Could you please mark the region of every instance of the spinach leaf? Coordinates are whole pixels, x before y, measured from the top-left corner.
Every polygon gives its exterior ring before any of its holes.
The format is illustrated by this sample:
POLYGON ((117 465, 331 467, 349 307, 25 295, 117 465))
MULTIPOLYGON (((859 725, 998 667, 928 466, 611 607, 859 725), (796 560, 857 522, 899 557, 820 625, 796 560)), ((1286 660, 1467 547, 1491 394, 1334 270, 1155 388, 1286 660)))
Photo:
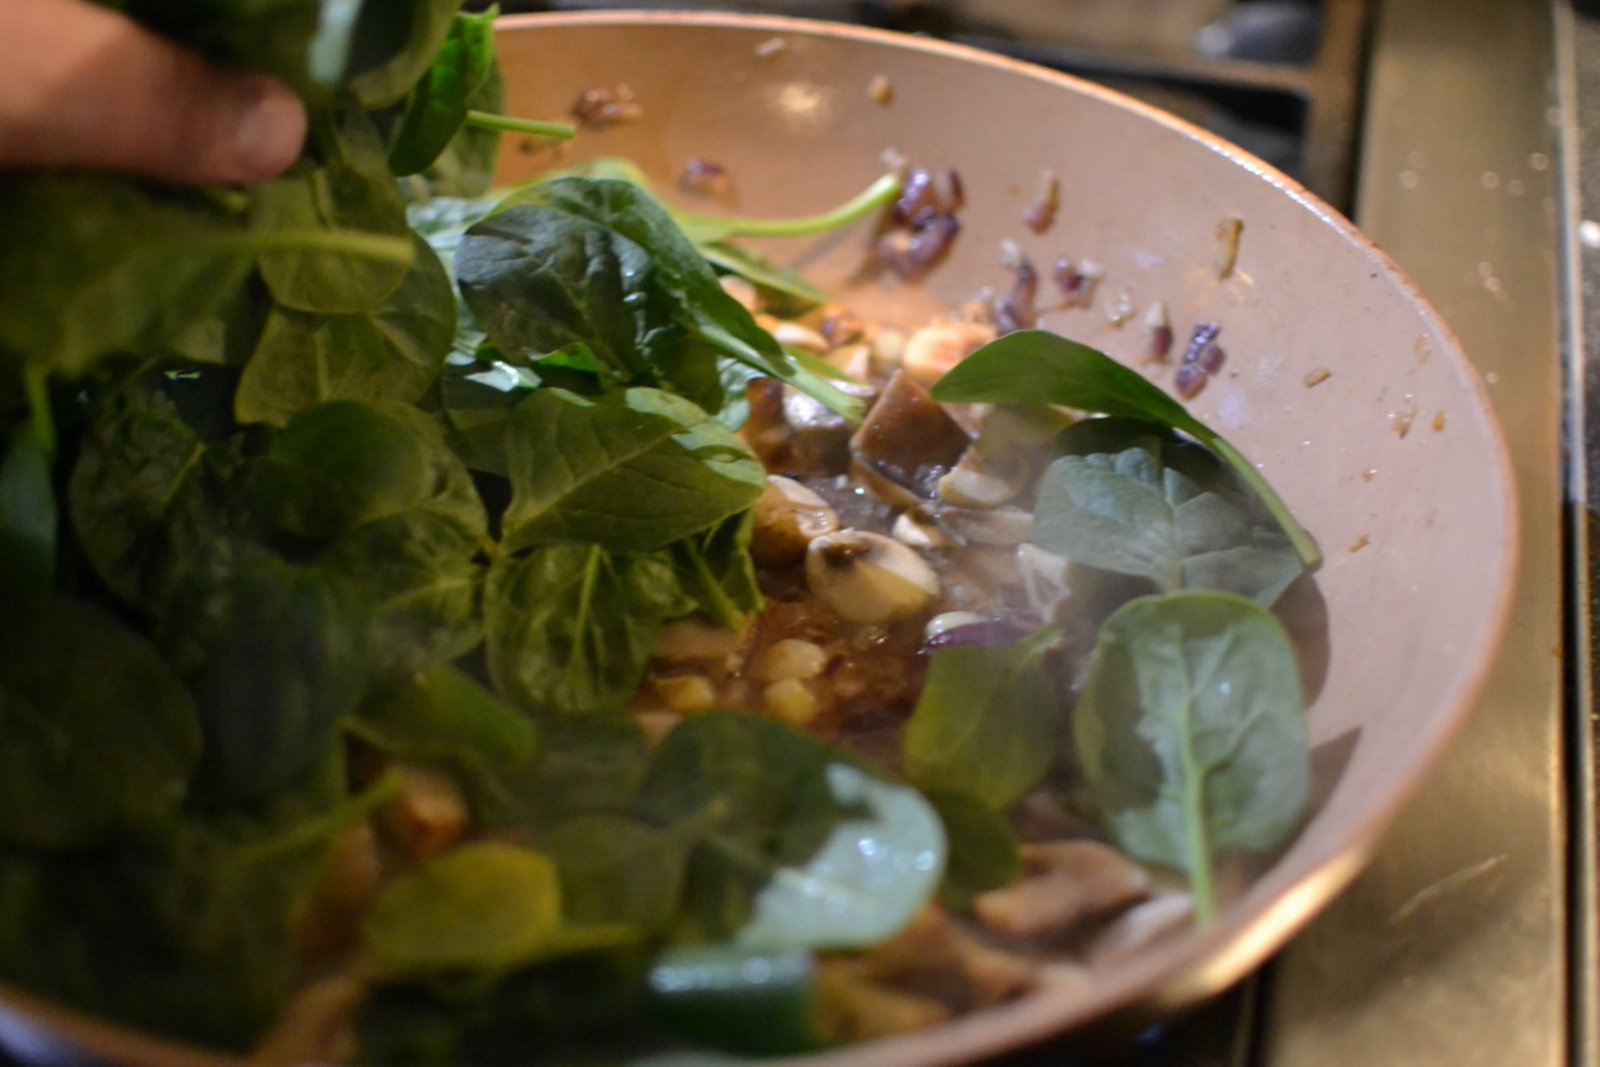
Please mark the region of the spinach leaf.
POLYGON ((424 444, 396 413, 353 401, 336 401, 314 407, 296 416, 276 439, 259 466, 258 487, 263 515, 277 528, 293 536, 326 541, 362 524, 411 509, 421 502, 430 487, 428 458, 424 444))
POLYGON ((712 269, 668 213, 647 191, 624 180, 570 178, 541 183, 525 194, 538 203, 573 216, 602 224, 647 251, 653 262, 657 284, 678 302, 677 320, 693 335, 726 357, 801 389, 849 419, 859 420, 865 412, 862 400, 842 392, 822 377, 795 363, 739 303, 722 290, 712 269))
POLYGON ((936 814, 916 792, 875 778, 838 751, 779 722, 732 712, 713 712, 689 719, 671 732, 655 756, 635 807, 640 816, 662 826, 692 825, 699 844, 690 866, 684 923, 699 936, 715 939, 731 937, 748 947, 844 947, 879 941, 897 931, 932 893, 944 868, 945 842, 936 814))
POLYGON ((481 817, 489 827, 553 825, 568 818, 609 813, 630 814, 650 760, 642 729, 630 715, 575 717, 563 716, 541 719, 537 724, 539 744, 533 760, 503 771, 493 793, 475 796, 481 817))
POLYGON ((364 947, 380 977, 388 979, 467 972, 505 972, 566 950, 561 931, 561 895, 555 867, 546 857, 521 846, 496 842, 478 842, 460 846, 392 882, 375 903, 364 925, 364 947))
POLYGON ((343 314, 315 314, 278 307, 269 312, 239 384, 233 407, 240 422, 282 425, 299 412, 325 401, 345 400, 413 402, 422 396, 438 375, 456 335, 455 306, 448 278, 437 257, 422 239, 414 236, 415 258, 402 283, 375 308, 343 314))
POLYGON ((686 342, 672 294, 661 286, 651 254, 637 243, 598 222, 536 205, 503 210, 474 225, 459 245, 455 263, 460 290, 474 316, 503 353, 524 353, 535 359, 581 343, 594 355, 607 385, 654 384, 667 354, 686 342))
MULTIPOLYGON (((281 1012, 286 999, 304 977, 298 951, 304 918, 334 842, 347 827, 367 817, 393 797, 396 778, 384 778, 357 796, 345 796, 343 760, 328 759, 308 788, 278 798, 263 816, 184 820, 167 837, 130 848, 127 876, 114 884, 122 897, 133 896, 139 917, 151 925, 161 950, 138 966, 150 970, 150 984, 177 987, 159 996, 166 1028, 224 1033, 231 1043, 253 1042, 281 1012), (167 953, 176 957, 163 974, 159 963, 167 953)), ((134 980, 141 971, 119 973, 121 981, 134 980)))
POLYGON ((146 379, 114 391, 96 405, 87 432, 80 438, 78 458, 67 487, 67 505, 79 547, 105 585, 128 603, 156 611, 179 574, 211 550, 211 543, 229 538, 244 525, 231 498, 243 460, 229 446, 209 446, 181 416, 171 398, 146 379))
MULTIPOLYGON (((0 850, 0 925, 7 933, 0 941, 0 978, 37 996, 136 1027, 242 1051, 270 1024, 288 990, 294 962, 286 923, 272 942, 263 941, 264 952, 241 951, 230 954, 226 967, 193 959, 164 927, 163 917, 144 884, 151 879, 148 862, 124 849, 54 854, 0 850)), ((255 901, 233 899, 240 922, 265 926, 255 901)))
POLYGON ((506 106, 506 84, 498 59, 494 55, 486 77, 467 102, 467 122, 459 129, 440 154, 422 174, 409 179, 409 184, 421 183, 431 195, 448 196, 483 197, 493 188, 500 151, 502 130, 471 121, 475 115, 502 113, 506 106))
POLYGON ((939 815, 948 844, 948 859, 938 895, 945 906, 956 912, 964 912, 978 894, 1014 883, 1022 874, 1019 844, 1006 817, 965 794, 948 790, 929 790, 925 795, 939 815))
POLYGON ((747 509, 765 487, 765 471, 748 447, 686 400, 652 389, 629 389, 589 400, 563 390, 546 388, 522 401, 507 420, 505 447, 514 496, 503 517, 503 544, 513 549, 544 542, 581 540, 616 551, 648 551, 662 548, 747 509))
POLYGON ((496 690, 512 701, 539 714, 596 715, 620 712, 640 681, 666 619, 686 613, 693 606, 682 593, 666 554, 614 554, 597 545, 559 544, 536 549, 523 558, 504 558, 491 566, 484 599, 487 665, 496 690))
MULTIPOLYGON (((749 949, 739 945, 674 946, 659 956, 648 975, 653 1005, 662 1022, 682 1035, 717 1047, 758 1055, 810 1052, 824 1046, 823 1010, 816 983, 815 962, 811 954, 802 950, 749 949)), ((723 1058, 703 1051, 684 1055, 680 1064, 719 1064, 723 1058)), ((663 1063, 675 1061, 669 1056, 660 1058, 663 1063)))
POLYGON ((1273 517, 1212 453, 1148 423, 1114 417, 1079 421, 1057 440, 1063 455, 1052 463, 1041 480, 1031 541, 1049 552, 1104 570, 1146 578, 1164 592, 1198 588, 1235 592, 1268 607, 1303 570, 1298 554, 1273 517))
POLYGON ((682 826, 661 828, 623 814, 599 813, 579 815, 536 829, 534 844, 555 862, 568 917, 577 924, 619 923, 648 935, 664 933, 680 908, 692 835, 682 826))
POLYGON ((758 609, 765 603, 749 550, 754 526, 752 511, 743 511, 701 533, 684 538, 669 547, 681 587, 702 612, 729 628, 741 627, 747 613, 758 609))
POLYGON ((924 688, 906 728, 903 759, 909 779, 925 788, 957 790, 996 810, 1004 809, 1039 784, 1054 761, 1065 729, 1061 699, 1045 670, 1045 659, 1062 635, 1047 627, 1011 645, 951 646, 933 651, 924 688))
POLYGON ((539 750, 539 729, 457 668, 440 663, 376 693, 363 704, 350 723, 352 730, 380 749, 409 758, 448 763, 478 773, 515 770, 533 760, 539 750))
POLYGON ((433 59, 431 66, 406 101, 404 116, 388 148, 388 160, 391 171, 400 176, 414 174, 432 166, 461 129, 470 108, 489 79, 495 64, 493 23, 499 12, 495 7, 479 15, 457 14, 451 23, 446 39, 433 59))
POLYGON ((239 223, 175 197, 159 196, 130 181, 101 175, 15 173, 0 176, 0 212, 7 220, 7 238, 0 245, 0 364, 16 360, 76 377, 108 352, 146 350, 223 303, 244 282, 256 249, 239 223))
POLYGON ((944 872, 946 844, 938 814, 916 790, 878 780, 846 762, 832 762, 802 787, 779 835, 777 857, 782 861, 753 901, 751 919, 736 933, 736 943, 753 948, 863 948, 885 940, 902 930, 937 887, 944 872), (814 843, 819 826, 827 833, 820 845, 814 843))
POLYGON ((636 1062, 634 1057, 660 1047, 665 1038, 645 1003, 650 956, 638 946, 633 945, 544 961, 494 981, 433 979, 405 984, 384 984, 373 991, 359 1023, 359 1063, 446 1067, 463 1064, 516 1064, 528 1067, 599 1067, 636 1062))
MULTIPOLYGON (((409 239, 403 200, 388 170, 381 139, 368 115, 347 107, 336 112, 314 113, 313 142, 321 162, 302 161, 281 178, 250 187, 250 224, 256 232, 303 231, 349 231, 409 239)), ((343 249, 264 251, 259 258, 259 270, 276 303, 309 313, 340 314, 369 311, 377 307, 404 282, 415 256, 415 246, 400 260, 350 257, 343 249)))
POLYGON ((353 529, 328 546, 317 558, 316 569, 335 578, 364 620, 365 659, 375 674, 396 675, 416 672, 467 653, 480 643, 479 595, 484 569, 476 559, 481 539, 449 517, 418 510, 382 518, 353 529))
POLYGON ((296 567, 258 550, 243 552, 218 573, 191 573, 179 584, 158 629, 157 640, 188 685, 200 714, 206 742, 195 788, 213 805, 259 804, 321 764, 337 746, 337 725, 357 707, 369 681, 358 654, 364 643, 358 620, 328 578, 311 569, 296 567))
POLYGON ((463 0, 366 0, 351 35, 352 49, 347 80, 349 90, 365 109, 390 107, 404 99, 427 73, 450 32, 463 0))
POLYGON ((1135 857, 1188 871, 1199 922, 1209 922, 1217 913, 1212 871, 1216 853, 1230 849, 1266 852, 1284 843, 1299 824, 1307 803, 1310 779, 1303 696, 1292 646, 1280 623, 1266 610, 1241 596, 1207 591, 1189 591, 1131 601, 1105 623, 1072 721, 1084 778, 1114 839, 1135 857))
POLYGON ((527 961, 529 955, 542 949, 561 921, 561 903, 555 869, 547 858, 523 847, 485 842, 462 846, 392 883, 373 908, 367 920, 364 939, 368 951, 381 972, 393 976, 485 968, 499 971, 527 961))
POLYGON ((0 459, 0 601, 16 607, 48 595, 56 573, 57 555, 58 508, 51 469, 53 458, 47 447, 37 415, 17 425, 8 448, 0 459))
POLYGON ((100 607, 73 600, 51 599, 34 605, 25 615, 0 615, 0 841, 40 848, 77 848, 98 843, 117 833, 157 827, 177 815, 200 755, 201 735, 195 708, 176 675, 147 642, 100 607))
POLYGON ((1215 431, 1194 417, 1179 403, 1141 375, 1099 351, 1043 330, 1031 329, 1012 332, 990 342, 951 369, 930 391, 937 401, 954 402, 1051 404, 1143 421, 1185 432, 1216 452, 1260 498, 1307 567, 1315 566, 1321 557, 1309 534, 1297 523, 1282 500, 1245 456, 1215 431))

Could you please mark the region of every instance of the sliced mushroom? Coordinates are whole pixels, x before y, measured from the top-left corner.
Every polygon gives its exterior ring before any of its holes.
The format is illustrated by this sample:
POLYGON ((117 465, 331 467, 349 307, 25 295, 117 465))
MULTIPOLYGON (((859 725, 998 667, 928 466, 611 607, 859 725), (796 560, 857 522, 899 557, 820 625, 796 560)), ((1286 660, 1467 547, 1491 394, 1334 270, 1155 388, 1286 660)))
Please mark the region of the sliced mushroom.
POLYGON ((852 958, 852 972, 862 980, 881 986, 919 991, 960 1012, 1003 1003, 1039 983, 1040 969, 1036 962, 984 944, 953 921, 941 906, 924 907, 898 935, 852 958))
POLYGON ((940 592, 939 579, 927 562, 912 549, 884 535, 848 529, 814 538, 806 552, 806 578, 810 590, 845 620, 867 623, 884 623, 914 615, 928 606, 940 592))
POLYGON ((953 468, 938 480, 935 489, 942 500, 959 507, 982 509, 992 509, 1010 502, 1031 485, 1034 465, 1022 452, 990 454, 974 445, 967 448, 953 468))
POLYGON ((1016 561, 1021 589, 1027 609, 1037 618, 1048 621, 1054 618, 1058 609, 1072 592, 1068 579, 1068 560, 1030 543, 1022 543, 1016 547, 1016 561))
POLYGON ((1109 846, 1089 839, 1030 845, 1024 848, 1024 862, 1031 873, 1012 885, 982 894, 973 902, 973 913, 986 929, 1005 936, 1027 938, 1070 933, 1089 920, 1117 911, 1149 896, 1152 884, 1149 872, 1109 846))
POLYGON ((826 353, 831 346, 822 334, 800 323, 789 321, 779 321, 772 329, 773 336, 780 344, 819 355, 826 353))
POLYGON ((896 516, 890 531, 891 536, 909 546, 921 550, 950 548, 958 543, 940 524, 920 509, 909 509, 896 516))
POLYGON ((753 529, 750 552, 758 564, 780 566, 797 561, 804 555, 807 546, 815 537, 838 530, 840 523, 838 515, 822 497, 796 480, 784 476, 770 475, 766 489, 753 506, 753 529))
MULTIPOLYGON (((742 435, 769 469, 824 475, 838 473, 848 462, 852 428, 849 422, 812 397, 772 379, 757 379, 748 389, 750 411, 742 435)), ((872 386, 847 381, 833 382, 839 390, 870 401, 877 393, 872 386)))
POLYGON ((996 337, 995 327, 986 323, 963 320, 946 320, 922 328, 909 336, 901 357, 902 366, 907 374, 922 384, 931 384, 977 349, 996 337))
POLYGON ((948 506, 935 509, 934 514, 939 524, 950 534, 968 544, 1001 547, 1015 546, 1025 542, 1031 534, 1033 526, 1033 516, 1030 512, 1010 506, 981 509, 948 506))
POLYGON ((849 444, 856 467, 866 469, 923 498, 931 497, 936 481, 957 462, 970 443, 970 437, 923 387, 903 372, 894 374, 849 444))
POLYGON ((466 832, 469 814, 465 798, 453 777, 435 769, 418 765, 396 764, 401 780, 394 797, 380 810, 383 825, 408 862, 421 863, 436 855, 461 838, 466 832))

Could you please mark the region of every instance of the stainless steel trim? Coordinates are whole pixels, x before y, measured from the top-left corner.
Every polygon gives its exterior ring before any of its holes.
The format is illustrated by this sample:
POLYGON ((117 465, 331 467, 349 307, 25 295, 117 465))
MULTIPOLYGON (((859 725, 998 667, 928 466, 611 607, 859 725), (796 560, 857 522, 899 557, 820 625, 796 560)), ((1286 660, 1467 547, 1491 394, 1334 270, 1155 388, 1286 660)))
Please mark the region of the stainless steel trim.
POLYGON ((1282 955, 1274 968, 1262 1034, 1261 1062, 1272 1067, 1394 1067, 1441 1063, 1534 1067, 1568 1062, 1566 820, 1563 781, 1562 375, 1553 29, 1549 4, 1530 0, 1389 0, 1377 6, 1356 219, 1417 281, 1450 321, 1484 374, 1511 441, 1521 496, 1524 560, 1512 628, 1499 665, 1475 718, 1422 796, 1391 833, 1369 871, 1282 955))

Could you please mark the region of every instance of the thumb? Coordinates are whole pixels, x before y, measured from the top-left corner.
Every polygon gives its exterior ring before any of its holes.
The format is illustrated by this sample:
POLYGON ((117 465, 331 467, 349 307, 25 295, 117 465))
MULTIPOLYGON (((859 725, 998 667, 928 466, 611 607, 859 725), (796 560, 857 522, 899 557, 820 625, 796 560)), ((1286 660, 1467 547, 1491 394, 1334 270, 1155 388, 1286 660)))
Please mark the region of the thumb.
POLYGON ((114 170, 182 183, 230 183, 263 180, 279 173, 298 156, 307 130, 303 105, 286 86, 266 76, 223 70, 116 13, 82 0, 0 0, 0 167, 57 167, 114 170))

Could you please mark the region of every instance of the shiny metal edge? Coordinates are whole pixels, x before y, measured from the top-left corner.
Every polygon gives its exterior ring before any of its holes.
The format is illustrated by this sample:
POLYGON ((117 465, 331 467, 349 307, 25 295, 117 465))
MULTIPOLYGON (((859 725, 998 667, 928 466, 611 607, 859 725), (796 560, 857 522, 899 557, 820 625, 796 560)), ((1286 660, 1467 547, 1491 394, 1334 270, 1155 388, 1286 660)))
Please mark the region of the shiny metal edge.
POLYGON ((1600 686, 1600 663, 1596 663, 1597 617, 1600 604, 1600 422, 1592 413, 1600 402, 1600 249, 1586 248, 1579 238, 1581 220, 1600 216, 1600 168, 1584 164, 1585 152, 1593 153, 1600 130, 1600 18, 1576 15, 1570 0, 1556 0, 1555 11, 1557 54, 1556 70, 1561 142, 1561 263, 1568 379, 1567 428, 1569 507, 1567 531, 1569 547, 1569 758, 1571 855, 1568 884, 1570 912, 1569 1057, 1573 1063, 1600 1063, 1600 889, 1597 884, 1600 827, 1597 823, 1596 693, 1600 686))
POLYGON ((1566 816, 1563 776, 1562 380, 1553 98, 1554 31, 1548 2, 1523 0, 1495 4, 1449 0, 1387 0, 1375 10, 1366 129, 1356 211, 1358 221, 1421 285, 1454 327, 1483 374, 1509 437, 1519 483, 1524 553, 1512 631, 1476 716, 1424 793, 1389 835, 1366 874, 1281 954, 1272 971, 1258 1061, 1266 1067, 1397 1067, 1437 1063, 1550 1067, 1568 1062, 1566 816))

